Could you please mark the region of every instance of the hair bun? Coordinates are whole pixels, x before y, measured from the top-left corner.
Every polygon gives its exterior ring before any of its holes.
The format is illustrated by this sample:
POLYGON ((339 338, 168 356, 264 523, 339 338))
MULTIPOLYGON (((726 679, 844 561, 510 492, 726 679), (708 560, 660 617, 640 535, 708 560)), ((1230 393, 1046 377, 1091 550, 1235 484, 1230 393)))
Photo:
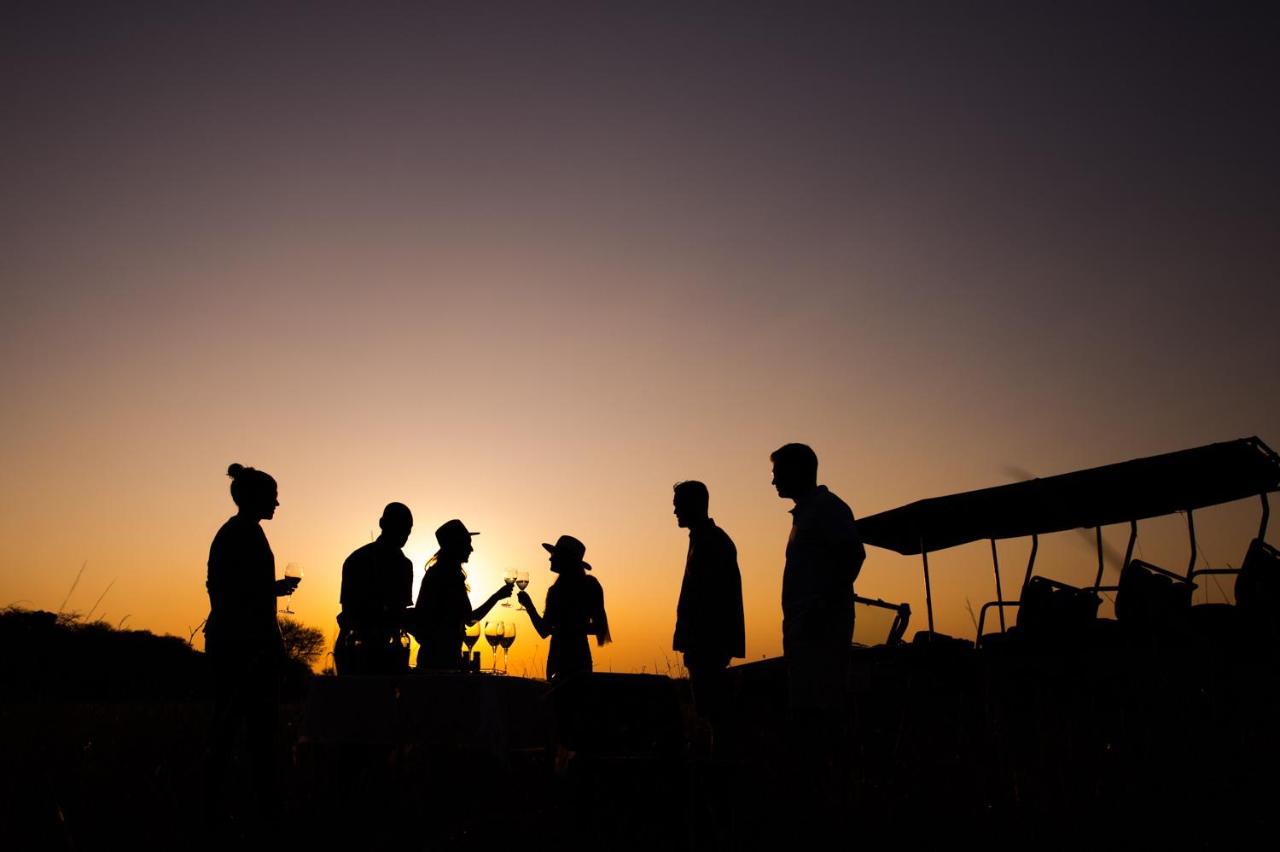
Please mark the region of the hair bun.
POLYGON ((227 475, 234 479, 240 475, 246 468, 242 465, 238 463, 231 463, 227 470, 227 475))

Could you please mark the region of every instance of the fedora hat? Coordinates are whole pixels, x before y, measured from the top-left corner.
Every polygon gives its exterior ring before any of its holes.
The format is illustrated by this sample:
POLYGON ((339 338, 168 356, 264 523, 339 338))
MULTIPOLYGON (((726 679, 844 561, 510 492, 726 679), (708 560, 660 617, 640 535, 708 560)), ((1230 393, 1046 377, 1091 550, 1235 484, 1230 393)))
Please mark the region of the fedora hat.
POLYGON ((585 550, 585 545, 575 537, 567 535, 561 535, 554 545, 543 542, 542 547, 552 555, 558 555, 573 561, 580 562, 584 570, 591 570, 591 565, 584 560, 585 550))

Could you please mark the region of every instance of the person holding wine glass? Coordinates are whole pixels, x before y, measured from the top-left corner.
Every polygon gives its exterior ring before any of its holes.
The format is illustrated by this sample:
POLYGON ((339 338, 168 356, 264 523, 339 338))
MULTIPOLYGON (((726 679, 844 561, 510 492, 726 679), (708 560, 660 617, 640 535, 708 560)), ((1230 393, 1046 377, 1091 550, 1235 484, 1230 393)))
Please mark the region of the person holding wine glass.
POLYGON ((410 617, 411 631, 421 645, 416 666, 421 670, 458 670, 460 666, 460 647, 465 637, 466 625, 481 620, 493 607, 510 594, 511 586, 504 584, 477 608, 472 609, 464 567, 474 549, 470 539, 480 533, 469 531, 461 520, 452 519, 435 530, 439 549, 428 562, 414 609, 410 617))
POLYGON ((547 662, 547 677, 551 681, 575 674, 591 672, 593 663, 587 636, 594 636, 601 647, 611 641, 601 584, 587 573, 592 566, 584 560, 585 545, 574 536, 562 535, 554 545, 545 543, 541 546, 550 554, 550 570, 558 575, 557 579, 548 589, 543 613, 539 614, 527 592, 519 591, 517 598, 526 611, 535 629, 542 638, 551 638, 547 662))
POLYGON ((260 523, 273 517, 279 504, 277 481, 266 472, 232 463, 226 472, 232 479, 230 491, 238 512, 223 524, 211 543, 206 584, 211 608, 204 628, 206 653, 214 676, 215 705, 205 762, 206 818, 217 827, 228 818, 223 788, 237 731, 244 724, 252 774, 252 797, 259 821, 270 822, 275 804, 274 759, 279 680, 286 656, 277 618, 276 598, 293 594, 301 578, 276 580, 274 556, 260 523))
POLYGON ((592 566, 584 560, 585 545, 573 536, 561 535, 554 544, 541 545, 550 553, 550 570, 559 576, 547 591, 543 613, 539 614, 527 592, 522 591, 516 596, 528 615, 534 628, 541 637, 551 639, 546 666, 547 679, 556 685, 553 696, 557 746, 554 765, 557 775, 565 772, 577 748, 584 709, 582 689, 585 677, 594 667, 587 636, 594 635, 599 646, 611 641, 601 584, 587 573, 592 566))
MULTIPOLYGON (((515 583, 520 592, 526 591, 530 581, 530 576, 528 571, 517 571, 515 583)), ((524 611, 524 606, 516 606, 517 611, 524 611)))
MULTIPOLYGON (((514 568, 509 568, 504 572, 503 581, 509 590, 516 583, 517 577, 517 573, 514 568)), ((509 597, 502 599, 501 607, 505 609, 512 609, 514 606, 509 597)))
MULTIPOLYGON (((297 563, 291 562, 286 565, 283 573, 285 580, 300 583, 303 576, 303 569, 301 565, 297 563)), ((292 592, 286 598, 286 604, 284 609, 279 611, 284 614, 293 615, 296 613, 291 609, 292 592)))

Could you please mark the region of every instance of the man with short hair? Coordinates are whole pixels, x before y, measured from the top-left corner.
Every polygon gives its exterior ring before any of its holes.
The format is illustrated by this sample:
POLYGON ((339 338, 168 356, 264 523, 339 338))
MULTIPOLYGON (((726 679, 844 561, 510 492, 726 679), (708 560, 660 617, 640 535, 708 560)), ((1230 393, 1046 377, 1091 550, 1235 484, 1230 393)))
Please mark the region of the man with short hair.
POLYGON ((840 835, 844 810, 839 792, 844 789, 847 678, 854 622, 854 583, 866 555, 849 505, 817 482, 817 456, 809 446, 792 442, 772 453, 773 483, 780 497, 795 501, 783 577, 783 651, 788 673, 792 775, 789 787, 798 825, 814 838, 840 835))
POLYGON ((701 481, 683 481, 674 486, 673 507, 678 526, 689 530, 689 546, 678 604, 673 649, 683 653, 697 713, 710 723, 714 735, 723 734, 726 709, 724 674, 731 659, 745 656, 745 636, 741 581, 734 542, 709 516, 709 492, 701 481))
POLYGON ((794 500, 792 528, 787 546, 782 590, 783 648, 791 674, 790 694, 793 710, 842 711, 849 652, 852 641, 854 614, 854 582, 866 557, 852 511, 844 501, 817 482, 817 456, 809 446, 794 443, 783 446, 772 454, 774 485, 780 497, 794 500))
POLYGON ((343 563, 340 599, 342 610, 338 617, 340 632, 335 648, 335 658, 342 674, 394 674, 407 671, 408 649, 402 638, 406 612, 412 601, 412 563, 402 550, 412 529, 413 519, 409 507, 394 501, 386 506, 379 522, 381 533, 376 540, 355 550, 343 563))

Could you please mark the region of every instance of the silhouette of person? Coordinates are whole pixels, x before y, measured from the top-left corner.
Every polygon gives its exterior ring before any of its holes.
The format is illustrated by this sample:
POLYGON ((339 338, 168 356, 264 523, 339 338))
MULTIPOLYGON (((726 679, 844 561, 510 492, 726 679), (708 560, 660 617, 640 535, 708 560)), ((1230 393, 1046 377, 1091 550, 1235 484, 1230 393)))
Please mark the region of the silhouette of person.
POLYGON ((818 458, 810 447, 792 442, 772 453, 773 483, 780 498, 795 500, 783 576, 783 652, 787 667, 794 778, 790 787, 799 821, 817 836, 832 830, 841 810, 821 801, 843 788, 842 771, 848 669, 854 622, 854 582, 866 557, 850 506, 817 482, 818 458))
POLYGON ((342 610, 338 617, 340 631, 335 650, 343 674, 397 674, 408 669, 408 649, 403 637, 403 630, 412 601, 412 564, 402 550, 412 529, 413 519, 409 507, 394 501, 386 505, 379 522, 381 533, 376 540, 355 550, 343 563, 340 599, 342 610))
POLYGON ((818 460, 812 449, 802 444, 788 444, 772 453, 773 483, 780 497, 794 500, 792 527, 786 550, 782 595, 784 656, 788 663, 792 709, 841 710, 854 618, 854 583, 866 555, 849 505, 816 481, 818 460))
POLYGON ((210 613, 205 626, 206 652, 214 674, 215 707, 205 765, 206 816, 217 823, 227 818, 224 784, 236 731, 244 724, 253 778, 253 799, 258 819, 270 823, 275 802, 274 755, 279 679, 286 654, 276 617, 276 597, 292 594, 300 580, 296 578, 276 580, 274 556, 259 522, 273 518, 278 502, 278 485, 270 474, 234 463, 228 467, 231 495, 239 511, 222 525, 211 544, 206 585, 210 600, 210 613))
POLYGON ((504 584, 476 609, 472 610, 463 564, 467 562, 473 550, 471 538, 480 533, 468 531, 462 521, 453 519, 440 526, 435 534, 440 549, 428 562, 411 619, 412 631, 421 645, 416 666, 422 670, 457 670, 460 666, 461 649, 466 625, 482 619, 495 604, 510 594, 510 584, 504 584))
POLYGON ((539 614, 527 592, 521 591, 518 596, 536 630, 542 638, 551 638, 546 667, 547 676, 549 680, 592 671, 592 659, 587 636, 594 635, 600 647, 611 641, 601 585, 594 577, 587 574, 592 565, 584 561, 585 545, 573 536, 561 535, 554 545, 545 543, 541 546, 550 553, 550 570, 558 575, 556 581, 548 588, 543 613, 539 614))
POLYGON ((551 696, 556 729, 555 773, 562 774, 579 746, 584 725, 586 677, 594 668, 587 636, 595 635, 598 645, 603 646, 611 640, 601 584, 587 573, 592 566, 584 560, 585 544, 570 535, 561 535, 554 545, 545 543, 541 546, 549 553, 550 570, 559 576, 547 590, 543 612, 539 614, 527 592, 522 591, 517 595, 538 635, 550 639, 546 668, 547 679, 556 685, 551 696))
POLYGON ((683 481, 674 486, 673 507, 678 526, 689 530, 689 547, 677 608, 677 616, 672 649, 683 653, 696 711, 711 724, 713 735, 724 733, 725 695, 725 671, 731 659, 745 656, 745 635, 740 573, 734 541, 708 516, 709 494, 705 484, 698 481, 683 481))

